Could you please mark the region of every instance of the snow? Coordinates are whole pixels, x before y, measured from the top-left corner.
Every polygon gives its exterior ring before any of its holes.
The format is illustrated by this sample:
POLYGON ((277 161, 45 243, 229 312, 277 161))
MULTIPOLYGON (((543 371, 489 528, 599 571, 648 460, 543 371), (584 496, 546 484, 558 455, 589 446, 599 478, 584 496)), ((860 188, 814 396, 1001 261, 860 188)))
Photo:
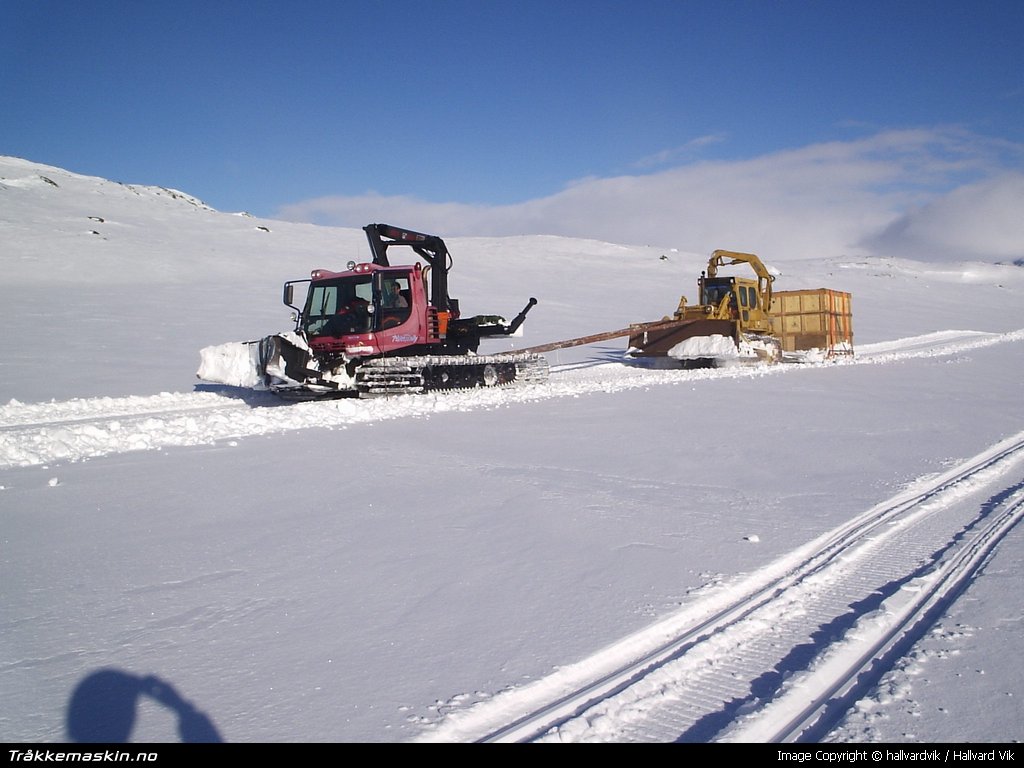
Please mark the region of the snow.
POLYGON ((716 334, 706 336, 693 337, 675 345, 667 351, 667 356, 677 360, 691 360, 705 358, 713 358, 725 361, 739 357, 739 353, 733 341, 727 337, 716 334))
POLYGON ((259 350, 258 344, 239 342, 229 342, 223 344, 208 346, 199 351, 199 364, 196 374, 201 381, 218 382, 237 387, 255 389, 261 386, 261 380, 258 374, 259 350))
MULTIPOLYGON (((831 287, 852 293, 855 355, 840 361, 676 371, 627 359, 625 338, 547 353, 552 375, 547 385, 365 400, 289 403, 245 386, 214 386, 195 378, 203 349, 225 377, 244 368, 237 343, 292 328, 280 294, 282 282, 365 257, 363 232, 264 220, 212 210, 188 194, 88 178, 16 158, 0 158, 0 238, 5 346, 0 362, 0 626, 1 737, 5 742, 52 743, 92 737, 153 742, 216 738, 231 742, 474 741, 522 713, 635 662, 741 596, 766 588, 863 521, 894 514, 841 558, 840 569, 868 560, 889 536, 945 541, 930 520, 973 504, 974 528, 1020 498, 1024 467, 1013 447, 1024 439, 1024 268, 991 263, 934 264, 891 257, 766 255, 780 290, 831 287)), ((1022 651, 1024 534, 1009 522, 939 601, 939 555, 959 542, 903 548, 912 572, 862 608, 848 599, 848 627, 816 617, 811 600, 827 572, 777 590, 789 606, 693 647, 616 697, 602 691, 587 717, 568 716, 537 741, 760 741, 805 704, 818 681, 900 622, 907 599, 936 589, 937 606, 816 737, 823 742, 1015 742, 1024 737, 1022 651), (684 698, 681 686, 719 667, 735 675, 774 626, 802 620, 810 638, 761 676, 778 684, 692 727, 652 731, 643 713, 684 698)), ((708 255, 555 237, 446 238, 454 259, 451 288, 466 313, 514 315, 531 295, 539 299, 517 338, 490 341, 488 352, 522 348, 659 319, 692 290, 708 255)))

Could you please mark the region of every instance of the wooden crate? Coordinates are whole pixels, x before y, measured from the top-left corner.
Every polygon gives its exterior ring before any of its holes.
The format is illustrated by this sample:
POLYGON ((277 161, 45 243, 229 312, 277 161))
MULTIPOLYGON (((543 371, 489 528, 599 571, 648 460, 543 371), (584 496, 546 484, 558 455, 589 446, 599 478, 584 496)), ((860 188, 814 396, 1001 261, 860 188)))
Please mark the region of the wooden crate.
POLYGON ((784 352, 817 351, 827 357, 839 355, 853 354, 853 335, 851 297, 849 293, 822 288, 814 289, 775 292, 772 297, 770 317, 771 332, 781 340, 784 352))

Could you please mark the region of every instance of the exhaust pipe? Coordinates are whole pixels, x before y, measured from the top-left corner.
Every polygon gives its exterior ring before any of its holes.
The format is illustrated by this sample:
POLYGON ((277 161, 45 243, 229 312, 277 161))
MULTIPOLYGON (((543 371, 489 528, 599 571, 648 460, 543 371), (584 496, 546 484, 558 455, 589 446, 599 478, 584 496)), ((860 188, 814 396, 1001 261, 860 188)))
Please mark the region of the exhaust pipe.
POLYGON ((505 333, 512 336, 525 320, 528 312, 538 303, 536 298, 531 297, 524 308, 511 322, 507 327, 505 333))

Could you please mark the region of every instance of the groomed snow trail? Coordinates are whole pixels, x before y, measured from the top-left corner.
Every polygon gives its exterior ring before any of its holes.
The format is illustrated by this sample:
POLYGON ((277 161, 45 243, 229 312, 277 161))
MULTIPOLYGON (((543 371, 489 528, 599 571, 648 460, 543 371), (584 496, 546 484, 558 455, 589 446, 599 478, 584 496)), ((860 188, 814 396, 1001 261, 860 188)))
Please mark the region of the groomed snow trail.
POLYGON ((706 379, 793 374, 805 369, 834 365, 891 363, 918 357, 952 355, 975 348, 1024 340, 1024 330, 1001 334, 961 331, 948 331, 861 347, 854 359, 840 362, 695 370, 656 370, 629 363, 553 366, 549 383, 519 387, 480 389, 414 396, 404 395, 365 400, 350 399, 288 404, 269 394, 240 389, 223 388, 189 393, 165 393, 149 397, 97 398, 33 404, 12 401, 0 407, 0 469, 43 465, 55 462, 71 462, 126 452, 211 444, 262 435, 311 428, 336 428, 401 418, 414 418, 454 411, 486 409, 546 399, 615 392, 654 386, 678 385, 706 379))
POLYGON ((976 574, 1002 538, 1024 517, 1024 433, 1019 433, 937 477, 929 477, 771 565, 732 584, 716 586, 677 613, 595 655, 536 682, 450 714, 425 730, 420 740, 452 742, 819 742, 926 631, 976 574))

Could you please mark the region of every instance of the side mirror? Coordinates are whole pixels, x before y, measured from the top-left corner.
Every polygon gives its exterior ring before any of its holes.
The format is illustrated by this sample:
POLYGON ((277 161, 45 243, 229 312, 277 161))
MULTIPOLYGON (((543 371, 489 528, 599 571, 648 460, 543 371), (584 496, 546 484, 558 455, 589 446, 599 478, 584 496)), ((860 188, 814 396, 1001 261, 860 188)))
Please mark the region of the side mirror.
POLYGON ((293 286, 290 282, 284 286, 283 299, 283 303, 289 306, 293 304, 293 286))

